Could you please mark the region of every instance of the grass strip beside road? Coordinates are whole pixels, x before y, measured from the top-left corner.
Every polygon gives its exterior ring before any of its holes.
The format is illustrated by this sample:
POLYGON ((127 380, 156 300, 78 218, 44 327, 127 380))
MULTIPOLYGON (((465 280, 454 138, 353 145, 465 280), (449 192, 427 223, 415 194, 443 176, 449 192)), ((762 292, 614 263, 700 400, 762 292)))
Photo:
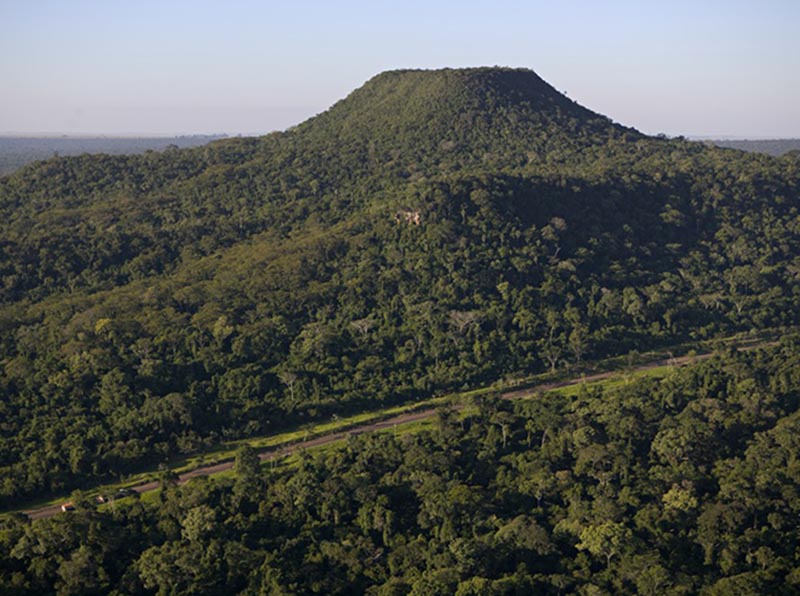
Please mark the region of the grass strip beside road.
MULTIPOLYGON (((248 444, 258 451, 272 450, 286 447, 322 436, 344 432, 361 426, 397 416, 444 405, 452 396, 448 395, 382 409, 339 418, 323 423, 310 423, 289 431, 261 437, 231 441, 225 443, 217 449, 174 459, 165 466, 170 472, 179 475, 191 472, 201 468, 233 461, 237 450, 244 445, 248 444)), ((120 489, 130 489, 159 480, 164 470, 156 467, 152 467, 138 473, 127 476, 121 481, 107 483, 90 489, 81 491, 83 495, 90 498, 117 493, 120 489)), ((57 506, 70 500, 68 495, 39 501, 25 507, 25 511, 57 506)), ((2 514, 18 512, 23 510, 17 509, 2 514)))
MULTIPOLYGON (((297 450, 316 450, 330 447, 346 439, 348 431, 361 432, 394 432, 406 434, 428 428, 433 424, 432 413, 436 408, 450 404, 459 404, 462 408, 472 398, 488 394, 504 394, 505 398, 524 398, 545 390, 557 392, 569 396, 578 394, 582 387, 598 387, 611 389, 645 376, 662 377, 674 366, 670 364, 657 365, 662 361, 675 360, 674 353, 680 353, 677 346, 672 349, 611 359, 591 364, 582 370, 582 376, 575 376, 577 371, 564 370, 560 375, 541 374, 520 379, 504 379, 485 387, 441 396, 335 419, 328 422, 307 424, 296 429, 273 435, 227 442, 217 449, 174 460, 168 465, 168 470, 175 475, 189 474, 233 461, 237 450, 247 443, 262 454, 262 458, 279 459, 284 462, 294 459, 297 450), (421 411, 431 412, 426 419, 416 419, 389 427, 382 427, 377 423, 421 411), (326 437, 330 439, 319 445, 304 447, 304 443, 326 437), (593 375, 595 380, 586 380, 593 375)), ((157 482, 165 470, 152 468, 117 482, 109 483, 82 492, 88 497, 113 494, 124 488, 133 489, 157 482)), ((757 335, 737 336, 708 343, 708 347, 726 345, 746 349, 763 345, 774 336, 774 332, 757 335)), ((69 499, 63 496, 29 505, 24 509, 28 512, 55 508, 69 499)), ((682 358, 684 364, 690 361, 698 346, 694 343, 688 357, 682 358)), ((209 474, 226 473, 209 470, 209 474)), ((709 357, 707 353, 698 358, 709 357)))

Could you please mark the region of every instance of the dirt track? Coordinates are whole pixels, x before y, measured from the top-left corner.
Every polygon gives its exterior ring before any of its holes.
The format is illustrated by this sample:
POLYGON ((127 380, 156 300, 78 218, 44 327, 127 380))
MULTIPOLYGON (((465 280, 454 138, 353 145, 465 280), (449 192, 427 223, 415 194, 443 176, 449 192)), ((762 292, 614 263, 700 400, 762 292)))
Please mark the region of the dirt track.
MULTIPOLYGON (((377 422, 362 425, 299 442, 268 449, 259 453, 259 458, 264 462, 305 449, 330 444, 344 439, 351 435, 368 433, 432 417, 436 412, 436 408, 430 408, 397 416, 377 422)), ((521 399, 533 396, 541 392, 582 383, 591 383, 620 375, 620 371, 611 371, 505 392, 500 395, 504 399, 521 399)), ((694 356, 685 356, 654 361, 633 367, 631 371, 642 371, 668 365, 679 366, 712 358, 713 353, 694 356)), ((176 483, 181 485, 196 477, 212 475, 232 469, 233 461, 229 460, 217 464, 200 467, 180 475, 176 483)), ((54 505, 23 512, 31 519, 37 519, 49 517, 61 512, 61 505, 54 505)), ((158 489, 160 485, 158 480, 132 487, 133 492, 143 493, 158 489)), ((756 344, 738 348, 742 350, 749 350, 774 345, 778 342, 756 344)))
MULTIPOLYGON (((259 453, 259 457, 262 461, 266 461, 294 453, 301 450, 329 444, 345 439, 349 436, 372 432, 401 424, 432 417, 437 410, 432 408, 397 416, 377 422, 351 428, 347 430, 328 434, 304 441, 269 449, 259 453)), ((212 475, 232 469, 234 464, 231 459, 214 465, 203 466, 179 475, 176 484, 181 485, 196 477, 212 475)), ((37 519, 51 517, 61 512, 61 504, 23 511, 31 519, 37 519)), ((130 488, 136 492, 143 493, 158 489, 160 485, 160 481, 153 481, 130 488)))

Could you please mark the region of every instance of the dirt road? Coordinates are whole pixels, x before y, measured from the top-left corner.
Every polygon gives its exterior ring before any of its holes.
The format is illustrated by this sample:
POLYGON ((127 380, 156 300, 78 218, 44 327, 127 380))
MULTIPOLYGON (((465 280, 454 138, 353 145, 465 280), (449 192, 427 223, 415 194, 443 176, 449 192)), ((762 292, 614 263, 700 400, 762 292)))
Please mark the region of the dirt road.
MULTIPOLYGON (((429 418, 435 415, 437 408, 429 408, 358 426, 306 440, 268 449, 259 453, 259 458, 263 461, 267 461, 303 450, 336 442, 345 439, 349 436, 373 432, 412 422, 429 418)), ((542 392, 583 383, 592 383, 619 375, 621 371, 609 371, 531 387, 501 393, 502 399, 521 399, 531 397, 542 392)), ((631 368, 631 372, 643 371, 663 366, 683 366, 692 362, 702 361, 710 358, 714 355, 710 353, 694 356, 685 356, 654 361, 631 368)), ((179 475, 176 484, 181 485, 196 477, 211 475, 233 469, 233 460, 201 467, 179 475)), ((23 512, 31 519, 37 519, 49 517, 61 512, 61 505, 53 505, 23 512)), ((132 487, 133 492, 143 493, 158 489, 161 484, 156 481, 132 487)), ((741 351, 776 345, 777 341, 740 347, 741 351)))
MULTIPOLYGON (((259 453, 259 458, 263 461, 267 461, 294 453, 298 451, 328 444, 343 440, 349 436, 372 432, 415 421, 432 417, 435 413, 436 409, 431 408, 396 416, 382 421, 355 427, 306 440, 265 450, 259 453)), ((233 459, 215 464, 201 467, 179 475, 175 483, 181 485, 196 477, 213 475, 232 469, 234 464, 233 459)), ((23 511, 31 519, 38 519, 51 517, 61 512, 61 504, 57 504, 40 508, 23 511)), ((160 485, 160 481, 152 481, 147 483, 135 486, 130 489, 140 494, 158 489, 160 485)))

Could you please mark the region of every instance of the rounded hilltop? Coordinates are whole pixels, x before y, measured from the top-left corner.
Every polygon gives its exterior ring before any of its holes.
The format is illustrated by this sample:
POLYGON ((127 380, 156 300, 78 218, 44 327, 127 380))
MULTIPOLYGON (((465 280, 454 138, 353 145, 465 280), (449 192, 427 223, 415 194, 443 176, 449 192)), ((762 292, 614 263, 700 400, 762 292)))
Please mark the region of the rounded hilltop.
POLYGON ((375 76, 362 87, 351 95, 374 92, 408 97, 430 98, 459 97, 466 101, 472 101, 487 107, 494 107, 494 102, 487 104, 486 99, 493 99, 501 105, 528 104, 541 110, 558 106, 564 109, 576 108, 586 116, 599 116, 561 94, 531 69, 493 66, 486 67, 427 69, 402 69, 386 71, 375 76))
POLYGON ((543 155, 554 146, 573 149, 605 143, 611 138, 626 135, 641 136, 636 131, 613 123, 610 119, 583 107, 556 90, 532 70, 521 68, 493 67, 424 70, 408 69, 387 71, 377 75, 326 111, 298 126, 294 131, 317 142, 333 141, 354 148, 368 142, 374 151, 385 151, 397 158, 421 159, 444 151, 469 154, 480 159, 486 154, 543 155))

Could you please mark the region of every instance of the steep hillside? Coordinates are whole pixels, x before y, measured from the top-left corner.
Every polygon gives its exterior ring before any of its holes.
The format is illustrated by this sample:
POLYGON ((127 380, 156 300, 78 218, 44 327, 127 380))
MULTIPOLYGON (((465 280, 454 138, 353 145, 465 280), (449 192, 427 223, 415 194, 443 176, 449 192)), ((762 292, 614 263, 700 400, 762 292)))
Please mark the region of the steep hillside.
POLYGON ((498 167, 548 161, 554 154, 605 143, 611 138, 622 137, 632 141, 643 137, 639 133, 614 124, 607 118, 590 111, 565 97, 531 71, 520 69, 476 68, 471 69, 432 71, 393 71, 380 74, 326 112, 300 125, 296 131, 299 138, 326 148, 345 148, 349 153, 374 166, 408 168, 407 173, 433 173, 432 168, 455 169, 479 165, 498 167))
POLYGON ((483 69, 390 72, 380 75, 323 114, 291 130, 256 139, 226 139, 206 147, 139 156, 59 158, 32 165, 0 181, 0 353, 1 497, 8 503, 28 495, 71 488, 90 478, 121 474, 178 453, 202 449, 225 437, 246 436, 383 402, 403 400, 512 375, 572 366, 588 359, 739 330, 797 324, 800 311, 799 162, 647 137, 615 124, 560 95, 529 70, 483 69))
POLYGON ((465 171, 494 173, 581 158, 578 148, 605 147, 611 138, 640 139, 640 135, 619 127, 560 95, 531 71, 500 69, 437 70, 382 73, 326 112, 289 132, 256 139, 228 139, 203 148, 137 156, 87 156, 54 159, 25 169, 0 185, 0 208, 3 249, 8 256, 0 272, 4 277, 0 300, 15 301, 23 296, 37 298, 66 287, 109 288, 140 277, 172 270, 186 246, 205 255, 267 230, 287 232, 312 220, 325 224, 340 221, 413 181, 465 171))

